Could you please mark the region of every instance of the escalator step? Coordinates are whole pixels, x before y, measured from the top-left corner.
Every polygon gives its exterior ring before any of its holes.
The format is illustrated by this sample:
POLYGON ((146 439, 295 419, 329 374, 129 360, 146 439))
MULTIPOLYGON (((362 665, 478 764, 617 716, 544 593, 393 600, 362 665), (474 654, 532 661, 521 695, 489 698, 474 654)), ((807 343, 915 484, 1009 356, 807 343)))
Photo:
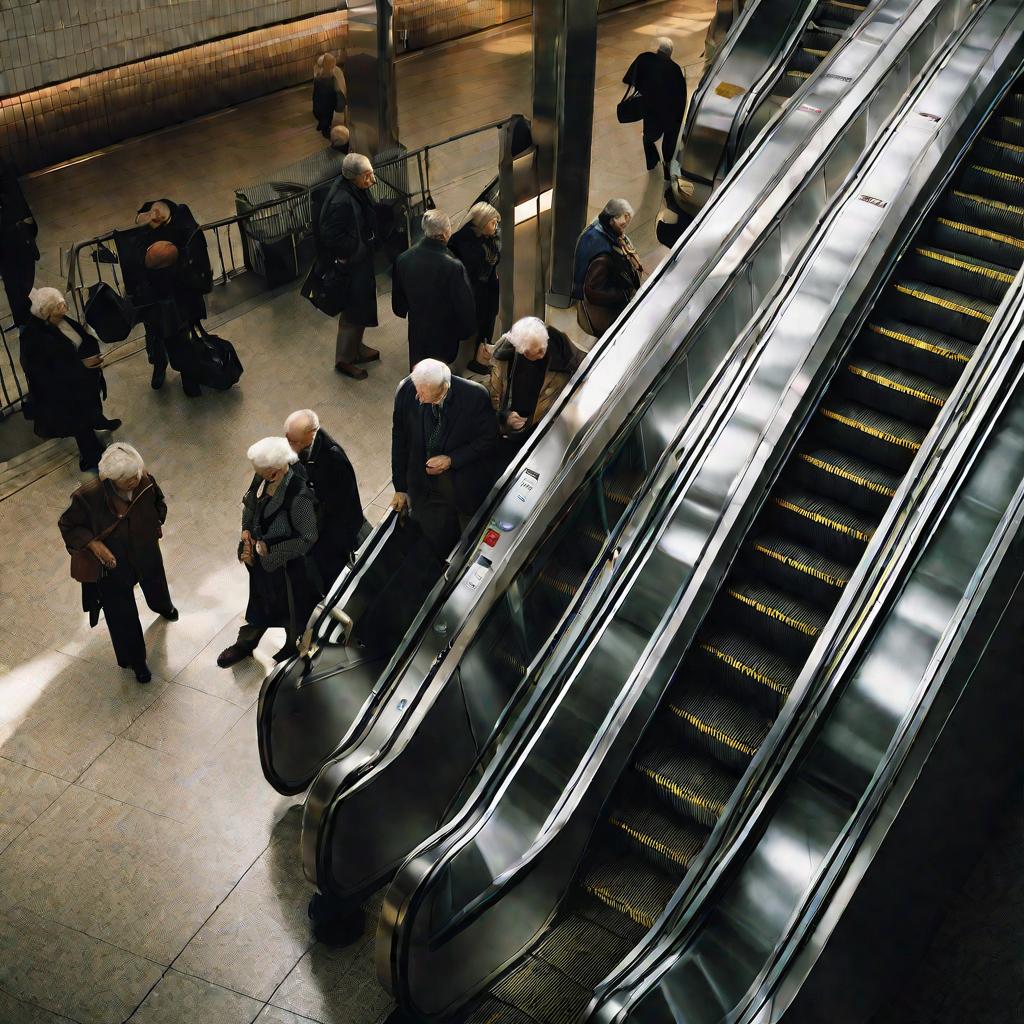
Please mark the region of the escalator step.
POLYGON ((816 51, 800 45, 792 54, 787 65, 786 72, 805 72, 809 75, 815 71, 829 51, 816 51))
POLYGON ((759 713, 749 705, 740 703, 707 685, 683 679, 677 682, 669 694, 666 704, 670 723, 687 738, 691 745, 726 765, 744 770, 766 736, 772 724, 771 719, 759 713))
POLYGON ((860 456, 901 473, 905 472, 916 455, 926 434, 923 427, 883 414, 837 395, 826 395, 814 420, 814 430, 829 445, 860 456))
POLYGON ((722 620, 789 658, 805 658, 819 633, 827 617, 821 610, 761 581, 738 577, 726 581, 721 593, 720 612, 722 620))
POLYGON ((556 564, 555 559, 551 559, 548 565, 537 577, 539 583, 556 591, 568 600, 575 596, 586 575, 573 566, 564 564, 556 564))
POLYGON ((666 813, 652 806, 622 806, 614 809, 609 817, 609 823, 640 855, 649 859, 669 877, 681 879, 693 859, 703 847, 710 831, 687 817, 666 813))
POLYGON ((540 1024, 534 1018, 511 1006, 496 999, 491 996, 487 997, 474 1005, 467 1015, 455 1018, 460 1024, 540 1024))
POLYGON ((592 989, 610 973, 635 943, 609 931, 582 914, 570 913, 563 917, 534 950, 534 956, 569 978, 588 989, 592 989))
POLYGON ((1024 118, 1006 113, 1000 113, 990 118, 985 127, 985 132, 988 137, 1020 145, 1024 144, 1024 118))
POLYGON ((938 213, 952 220, 1024 240, 1024 209, 1014 204, 1005 202, 982 194, 970 193, 960 189, 946 191, 938 205, 938 213))
POLYGON ((528 956, 495 984, 491 990, 492 998, 513 1007, 534 1020, 546 1024, 572 1024, 588 1004, 592 995, 591 991, 534 956, 528 956))
POLYGON ((832 557, 853 564, 859 560, 873 533, 876 521, 840 503, 827 500, 791 486, 784 486, 777 489, 769 499, 774 513, 772 518, 782 532, 832 557))
POLYGON ((974 346, 968 342, 922 327, 895 320, 879 317, 868 322, 856 341, 857 349, 891 364, 900 366, 947 385, 955 384, 973 354, 974 346))
POLYGON ((999 113, 1010 116, 1024 117, 1024 93, 1011 91, 1007 93, 999 107, 999 113))
POLYGON ((864 11, 867 5, 852 3, 847 0, 826 0, 816 8, 812 18, 817 23, 831 24, 841 27, 851 26, 864 11))
POLYGON ((843 393, 856 402, 891 416, 927 427, 933 423, 949 395, 949 388, 935 383, 927 378, 887 364, 862 358, 849 361, 836 380, 843 393))
POLYGON ((813 51, 817 51, 829 54, 842 39, 845 34, 840 30, 827 28, 816 25, 812 22, 805 28, 800 45, 813 51))
POLYGON ((885 294, 885 308, 897 317, 976 343, 981 340, 997 308, 994 304, 959 292, 907 278, 895 280, 885 294))
POLYGON ((798 453, 792 467, 793 478, 803 487, 813 492, 839 501, 876 518, 883 516, 901 480, 900 475, 870 462, 825 447, 798 453))
POLYGON ((702 631, 695 644, 694 653, 699 651, 712 676, 728 686, 733 694, 741 700, 753 700, 765 713, 774 717, 782 707, 796 678, 797 668, 790 662, 749 637, 733 631, 710 628, 702 631))
POLYGON ((842 562, 827 558, 816 551, 777 534, 765 534, 755 538, 748 551, 748 561, 757 574, 795 593, 799 593, 830 611, 838 601, 852 570, 842 562))
POLYGON ((633 766, 641 780, 648 785, 656 796, 679 814, 690 817, 697 822, 710 828, 716 823, 736 785, 738 779, 718 762, 695 753, 684 753, 665 742, 656 742, 642 750, 634 759, 633 766))
POLYGON ((646 929, 651 929, 677 888, 677 880, 666 875, 644 858, 624 855, 614 859, 594 863, 585 869, 580 879, 580 886, 592 896, 646 929))
POLYGON ((975 296, 996 304, 1001 302, 1014 277, 1007 269, 963 254, 948 251, 925 245, 913 247, 901 262, 898 274, 975 296))
POLYGON ((639 924, 595 898, 574 884, 573 890, 574 896, 571 901, 573 912, 586 920, 592 925, 609 933, 618 941, 623 943, 629 948, 637 944, 644 935, 645 929, 639 924))
POLYGON ((951 218, 941 216, 931 220, 927 233, 931 242, 937 247, 973 256, 985 261, 1009 268, 1016 272, 1024 261, 1024 242, 1011 235, 957 221, 951 218))
POLYGON ((645 478, 643 472, 633 469, 611 473, 604 480, 603 485, 605 497, 611 503, 625 507, 633 500, 643 483, 645 478))
POLYGON ((1003 140, 987 133, 977 139, 971 149, 971 160, 1012 173, 1021 173, 1024 169, 1024 146, 1003 140))
POLYGON ((1024 173, 1019 174, 973 162, 964 167, 960 179, 960 187, 966 192, 984 195, 1019 206, 1024 200, 1024 173))

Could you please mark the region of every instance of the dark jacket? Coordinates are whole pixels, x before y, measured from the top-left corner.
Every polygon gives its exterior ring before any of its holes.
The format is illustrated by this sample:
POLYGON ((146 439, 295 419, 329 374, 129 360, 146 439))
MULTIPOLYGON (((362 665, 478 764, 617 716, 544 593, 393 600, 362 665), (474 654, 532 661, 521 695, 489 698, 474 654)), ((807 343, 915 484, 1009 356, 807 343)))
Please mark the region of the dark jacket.
POLYGON ((33 315, 29 317, 21 336, 20 359, 32 398, 31 406, 35 433, 42 438, 69 437, 80 431, 96 427, 103 418, 101 394, 106 392, 101 370, 85 368, 81 360, 99 354, 99 345, 94 336, 86 332, 78 322, 66 317, 67 323, 83 338, 78 350, 59 328, 33 315))
POLYGON ((449 247, 464 266, 473 292, 476 310, 476 331, 479 341, 491 341, 499 300, 499 283, 497 268, 500 262, 501 248, 500 232, 492 239, 485 239, 476 233, 471 222, 467 222, 450 238, 449 247), (489 255, 498 257, 493 263, 489 255))
POLYGON ((392 295, 393 312, 400 317, 408 317, 410 368, 424 358, 435 358, 447 363, 454 361, 458 353, 460 340, 471 337, 475 332, 475 302, 465 268, 441 240, 426 238, 399 256, 395 265, 392 295))
MULTIPOLYGON (((457 509, 464 514, 474 514, 494 482, 493 452, 497 441, 496 419, 486 389, 479 384, 453 376, 445 402, 443 432, 440 441, 440 454, 447 454, 453 460, 450 469, 457 509)), ((407 376, 399 385, 395 395, 392 438, 392 481, 395 491, 409 494, 413 501, 427 493, 426 453, 423 408, 418 401, 412 378, 407 376)))
POLYGON ((171 211, 170 219, 158 227, 141 226, 137 236, 137 257, 143 263, 147 247, 159 241, 169 241, 179 249, 178 261, 173 267, 155 270, 142 269, 146 294, 138 295, 136 301, 143 306, 143 319, 157 328, 162 337, 206 318, 207 311, 204 295, 209 289, 208 280, 212 285, 212 273, 206 239, 189 207, 164 198, 145 202, 138 210, 139 214, 147 212, 158 201, 165 203, 171 211), (173 303, 174 310, 152 308, 150 303, 173 303), (198 281, 199 276, 203 278, 202 285, 198 281))
MULTIPOLYGON (((120 522, 102 541, 118 560, 112 575, 122 577, 129 585, 141 579, 163 576, 163 565, 159 544, 167 514, 167 508, 163 493, 153 477, 145 472, 135 494, 137 499, 120 522)), ((96 479, 79 487, 71 496, 71 503, 60 518, 58 525, 68 551, 80 550, 111 524, 118 520, 113 484, 96 479)))
POLYGON ((685 75, 681 67, 669 55, 653 52, 645 52, 635 58, 623 78, 623 83, 634 85, 642 96, 645 119, 666 130, 681 124, 685 112, 687 100, 687 88, 685 75))
POLYGON ((584 281, 584 296, 581 305, 579 320, 582 327, 596 337, 600 337, 626 307, 636 292, 641 282, 636 270, 625 256, 616 249, 599 255, 590 262, 584 281))
MULTIPOLYGON (((535 408, 524 429, 524 435, 544 417, 583 360, 585 353, 578 349, 564 333, 550 325, 546 325, 548 332, 548 347, 544 377, 535 408)), ((503 421, 507 411, 503 408, 510 381, 514 376, 516 364, 523 358, 517 354, 510 341, 502 339, 497 345, 492 356, 489 388, 492 405, 498 415, 499 422, 503 421)))
POLYGON ((343 448, 321 428, 317 432, 312 445, 303 463, 307 477, 317 500, 318 540, 312 552, 313 559, 321 569, 326 587, 330 586, 357 545, 357 538, 364 521, 356 477, 352 466, 343 448))
POLYGON ((9 242, 25 243, 36 236, 38 230, 16 174, 6 165, 0 164, 0 241, 5 245, 9 242))
POLYGON ((375 212, 368 190, 361 189, 346 179, 339 177, 332 186, 322 206, 318 226, 318 260, 341 260, 347 273, 342 276, 348 293, 341 312, 349 323, 366 327, 377 326, 377 296, 373 249, 377 228, 375 212))
POLYGON ((581 234, 577 242, 574 254, 572 298, 578 300, 583 299, 585 277, 592 261, 601 253, 611 252, 615 244, 615 240, 605 228, 600 219, 596 218, 581 234))

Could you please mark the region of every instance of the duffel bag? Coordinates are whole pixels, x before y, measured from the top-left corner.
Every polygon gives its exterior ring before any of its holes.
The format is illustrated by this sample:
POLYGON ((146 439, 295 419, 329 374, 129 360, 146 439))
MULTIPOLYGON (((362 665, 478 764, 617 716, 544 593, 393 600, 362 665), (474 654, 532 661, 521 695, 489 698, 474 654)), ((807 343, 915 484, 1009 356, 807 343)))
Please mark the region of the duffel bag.
POLYGON ((324 314, 333 317, 340 314, 348 300, 351 283, 348 271, 340 261, 332 260, 325 264, 318 258, 314 262, 300 289, 300 294, 324 314))
POLYGON ((222 337, 208 333, 202 323, 198 322, 192 329, 193 342, 196 347, 197 353, 195 377, 200 384, 219 390, 228 390, 239 380, 244 370, 243 366, 232 343, 222 337))
POLYGON ((119 294, 106 282, 98 282, 90 287, 85 308, 85 320, 103 342, 109 344, 123 341, 127 338, 135 323, 135 312, 131 303, 119 294))

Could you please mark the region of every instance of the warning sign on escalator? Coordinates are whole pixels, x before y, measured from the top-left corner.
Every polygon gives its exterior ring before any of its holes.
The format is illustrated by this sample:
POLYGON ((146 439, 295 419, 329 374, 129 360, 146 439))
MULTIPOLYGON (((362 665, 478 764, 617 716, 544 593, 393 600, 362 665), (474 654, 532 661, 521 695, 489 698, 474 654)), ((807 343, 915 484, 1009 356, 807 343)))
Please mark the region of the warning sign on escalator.
POLYGON ((743 94, 746 90, 738 84, 722 81, 715 88, 715 93, 720 96, 727 99, 732 99, 743 94))

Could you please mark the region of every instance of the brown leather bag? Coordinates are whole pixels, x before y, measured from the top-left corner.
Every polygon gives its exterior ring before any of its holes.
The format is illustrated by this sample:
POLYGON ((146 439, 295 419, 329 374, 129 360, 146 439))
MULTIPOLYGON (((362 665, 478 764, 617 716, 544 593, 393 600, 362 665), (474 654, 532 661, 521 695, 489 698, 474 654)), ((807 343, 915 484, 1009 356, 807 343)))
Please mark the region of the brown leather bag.
POLYGON ((97 541, 101 541, 111 534, 129 513, 141 496, 151 489, 152 484, 148 484, 136 495, 121 516, 99 533, 85 546, 79 549, 71 551, 71 562, 70 573, 73 580, 82 583, 96 583, 101 578, 103 567, 99 560, 89 549, 88 544, 97 541))

